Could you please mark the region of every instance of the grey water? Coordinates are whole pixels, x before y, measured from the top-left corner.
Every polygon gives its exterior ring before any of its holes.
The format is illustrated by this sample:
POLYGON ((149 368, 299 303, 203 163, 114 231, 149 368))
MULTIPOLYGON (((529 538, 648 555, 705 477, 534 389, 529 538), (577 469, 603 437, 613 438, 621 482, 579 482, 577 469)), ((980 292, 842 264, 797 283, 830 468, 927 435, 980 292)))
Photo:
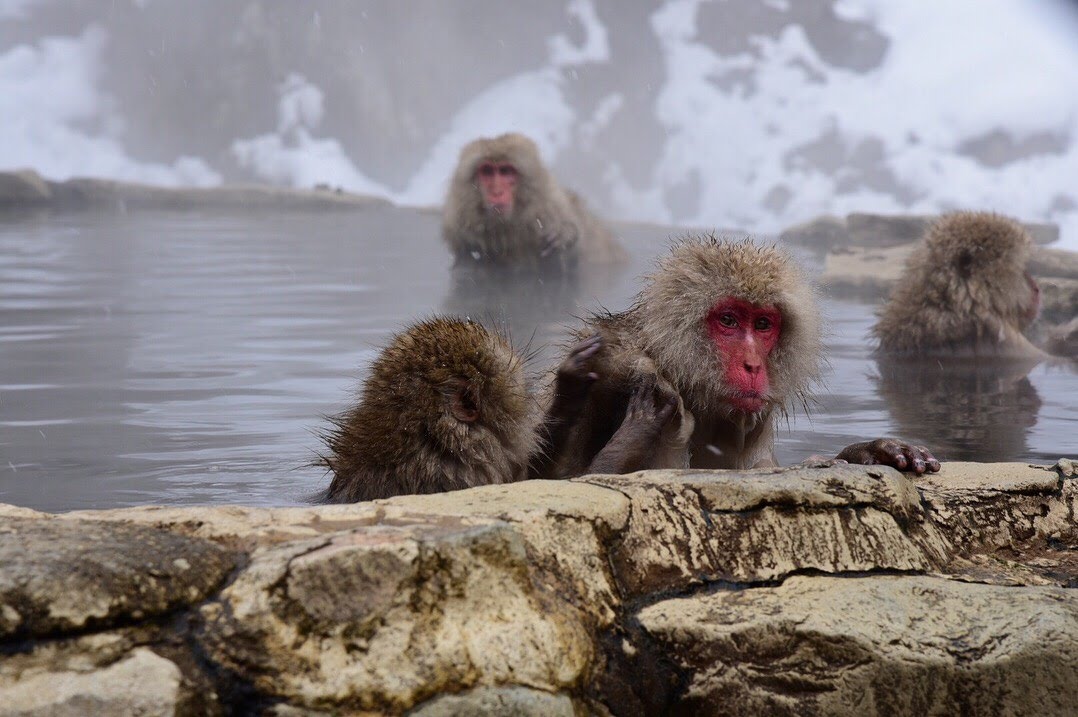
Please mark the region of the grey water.
MULTIPOLYGON (((312 462, 321 448, 315 431, 353 398, 367 367, 389 335, 419 317, 443 310, 473 315, 511 329, 515 343, 535 350, 534 373, 544 370, 576 317, 596 308, 623 309, 637 289, 640 276, 678 230, 638 224, 620 231, 634 258, 630 267, 566 283, 518 280, 495 283, 450 273, 450 257, 438 240, 438 217, 435 213, 386 207, 346 212, 157 213, 10 213, 0 217, 0 501, 50 511, 155 504, 235 503, 267 506, 300 504, 329 480, 312 462)), ((780 426, 777 457, 786 464, 813 454, 833 454, 847 443, 893 433, 930 446, 940 458, 1048 462, 1078 451, 1078 376, 1072 368, 1042 365, 1026 373, 978 370, 940 376, 934 371, 898 371, 876 365, 867 336, 875 307, 870 303, 825 297, 831 370, 808 416, 798 411, 780 426)))

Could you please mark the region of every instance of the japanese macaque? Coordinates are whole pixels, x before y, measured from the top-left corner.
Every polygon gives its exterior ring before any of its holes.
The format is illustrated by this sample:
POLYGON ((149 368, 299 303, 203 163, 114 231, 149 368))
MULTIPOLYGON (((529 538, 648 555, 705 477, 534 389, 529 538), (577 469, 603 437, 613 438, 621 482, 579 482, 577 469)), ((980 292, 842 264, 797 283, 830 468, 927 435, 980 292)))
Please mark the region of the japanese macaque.
MULTIPOLYGON (((597 375, 581 414, 571 430, 556 471, 561 477, 599 470, 621 473, 642 468, 746 468, 777 465, 774 453, 775 419, 797 405, 805 405, 809 391, 821 372, 821 322, 813 290, 789 257, 775 248, 706 236, 684 239, 660 262, 631 308, 622 313, 592 316, 580 335, 598 334, 604 343, 591 362, 591 371, 597 375)), ((889 438, 847 446, 836 458, 856 463, 878 463, 921 473, 940 469, 930 452, 889 438)))
POLYGON ((579 413, 594 377, 589 363, 602 344, 596 336, 579 342, 557 370, 550 407, 543 416, 527 386, 523 359, 500 334, 468 320, 438 317, 417 323, 394 337, 372 366, 358 404, 331 420, 334 426, 322 435, 330 452, 319 461, 334 474, 323 501, 354 502, 414 493, 433 493, 546 476, 560 456, 567 430, 579 413))
POLYGON ((882 355, 1019 358, 1041 359, 1047 355, 1031 343, 1022 332, 1036 319, 1040 304, 1040 289, 1026 269, 1032 239, 1022 226, 1006 217, 984 212, 959 212, 943 216, 929 228, 923 240, 907 260, 904 276, 909 278, 897 286, 873 330, 882 355))
POLYGON ((492 138, 477 139, 462 149, 443 210, 443 237, 454 256, 455 263, 563 270, 574 268, 579 261, 598 264, 623 262, 627 256, 610 231, 595 218, 577 195, 562 188, 543 164, 535 143, 523 135, 512 133, 492 138))

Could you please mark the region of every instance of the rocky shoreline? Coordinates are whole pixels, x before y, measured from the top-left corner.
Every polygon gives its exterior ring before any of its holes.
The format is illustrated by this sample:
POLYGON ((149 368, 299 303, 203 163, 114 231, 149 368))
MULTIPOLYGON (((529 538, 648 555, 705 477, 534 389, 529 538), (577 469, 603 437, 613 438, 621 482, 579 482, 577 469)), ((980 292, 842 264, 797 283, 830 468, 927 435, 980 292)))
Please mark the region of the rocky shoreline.
POLYGON ((1071 714, 1078 681, 1078 482, 1073 461, 1053 465, 946 463, 940 473, 916 479, 888 468, 841 465, 733 472, 659 471, 558 482, 538 481, 350 505, 269 509, 240 507, 146 507, 53 515, 0 505, 0 713, 29 714, 616 714, 1071 714))

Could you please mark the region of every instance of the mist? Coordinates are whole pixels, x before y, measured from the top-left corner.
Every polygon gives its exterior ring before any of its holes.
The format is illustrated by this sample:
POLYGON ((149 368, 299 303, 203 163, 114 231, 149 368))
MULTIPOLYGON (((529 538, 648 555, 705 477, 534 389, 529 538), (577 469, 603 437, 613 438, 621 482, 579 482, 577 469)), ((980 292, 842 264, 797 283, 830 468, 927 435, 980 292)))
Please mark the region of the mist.
POLYGON ((519 130, 534 138, 557 175, 609 218, 772 232, 820 214, 859 211, 926 213, 956 208, 989 209, 1062 226, 1062 246, 1078 249, 1078 92, 1078 25, 1074 4, 1055 0, 947 0, 931 4, 838 0, 628 3, 605 0, 513 4, 465 0, 398 3, 325 1, 299 3, 66 0, 4 0, 0 2, 0 169, 33 168, 50 179, 95 176, 166 185, 210 186, 240 182, 308 187, 321 184, 419 206, 440 204, 459 148, 476 136, 519 130))

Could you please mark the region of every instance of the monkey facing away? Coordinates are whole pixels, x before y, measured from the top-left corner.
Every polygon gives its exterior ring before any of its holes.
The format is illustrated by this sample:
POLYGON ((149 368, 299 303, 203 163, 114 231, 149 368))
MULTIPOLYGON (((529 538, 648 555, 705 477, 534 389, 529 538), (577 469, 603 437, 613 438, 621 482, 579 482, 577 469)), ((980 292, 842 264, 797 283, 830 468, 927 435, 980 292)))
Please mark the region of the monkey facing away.
POLYGON ((562 188, 544 165, 534 142, 521 134, 511 133, 492 138, 477 139, 462 149, 443 210, 443 236, 458 266, 472 264, 562 270, 573 269, 579 261, 597 264, 623 262, 627 255, 609 230, 591 214, 580 197, 562 188))
POLYGON ((879 341, 879 355, 910 356, 1001 358, 1043 358, 1047 355, 1028 340, 1023 332, 1039 314, 1040 288, 1026 269, 1032 238, 1017 222, 989 212, 958 212, 943 216, 929 227, 924 238, 908 259, 904 274, 911 279, 896 286, 872 332, 879 341))
MULTIPOLYGON (((603 345, 589 361, 590 372, 596 375, 582 410, 569 435, 555 473, 570 477, 588 471, 626 472, 643 468, 746 468, 777 465, 774 453, 774 421, 796 404, 804 404, 821 371, 821 322, 812 288, 785 252, 746 241, 725 241, 712 235, 682 239, 658 265, 631 307, 622 313, 592 316, 580 334, 599 333, 603 345), (635 433, 646 438, 618 440, 618 433, 635 433)), ((878 463, 921 473, 940 469, 930 451, 892 439, 880 439, 847 447, 835 458, 855 463, 878 463)))
POLYGON ((333 502, 354 502, 414 493, 433 493, 546 476, 554 466, 569 427, 581 409, 588 388, 595 378, 588 364, 602 344, 596 336, 578 343, 557 371, 550 408, 542 416, 525 382, 524 360, 503 336, 472 321, 439 316, 416 324, 395 336, 372 365, 360 402, 332 420, 333 426, 322 435, 330 452, 319 461, 334 474, 323 499, 333 502))

